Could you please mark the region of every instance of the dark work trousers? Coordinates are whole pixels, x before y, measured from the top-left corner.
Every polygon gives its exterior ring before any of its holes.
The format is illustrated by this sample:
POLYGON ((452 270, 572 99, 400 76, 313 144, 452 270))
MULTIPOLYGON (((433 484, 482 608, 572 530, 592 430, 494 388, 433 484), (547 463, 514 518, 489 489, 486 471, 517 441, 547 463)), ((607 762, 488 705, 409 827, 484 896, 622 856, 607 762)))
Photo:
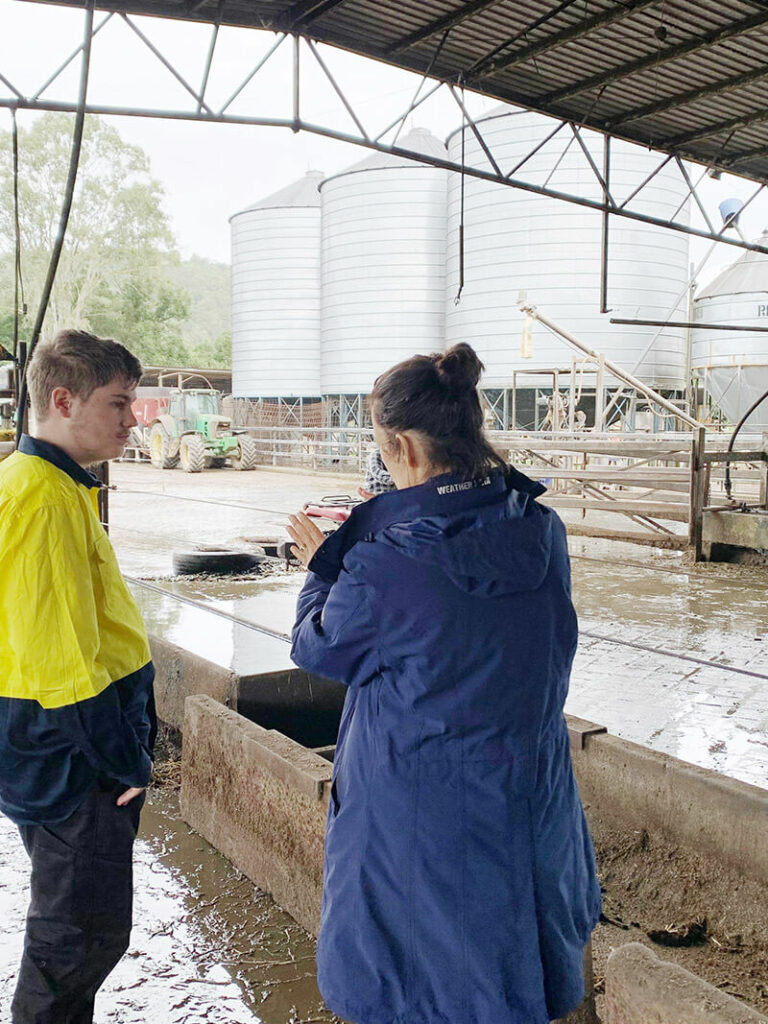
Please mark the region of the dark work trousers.
POLYGON ((12 1024, 92 1024, 95 993, 128 948, 132 914, 132 849, 138 826, 143 794, 124 807, 116 806, 117 797, 129 787, 109 779, 95 785, 79 808, 68 819, 56 824, 19 826, 22 840, 31 860, 31 899, 27 919, 24 950, 12 1007, 12 1024))

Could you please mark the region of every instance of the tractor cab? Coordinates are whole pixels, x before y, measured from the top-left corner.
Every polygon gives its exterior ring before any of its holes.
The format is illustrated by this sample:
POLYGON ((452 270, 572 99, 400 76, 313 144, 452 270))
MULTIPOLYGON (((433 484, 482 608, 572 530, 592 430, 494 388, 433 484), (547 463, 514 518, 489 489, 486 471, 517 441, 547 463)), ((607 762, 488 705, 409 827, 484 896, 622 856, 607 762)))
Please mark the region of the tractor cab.
POLYGON ((171 394, 169 405, 169 413, 180 435, 187 432, 195 432, 200 434, 209 441, 230 431, 231 423, 228 418, 219 415, 220 393, 212 389, 192 389, 179 391, 174 389, 171 394))

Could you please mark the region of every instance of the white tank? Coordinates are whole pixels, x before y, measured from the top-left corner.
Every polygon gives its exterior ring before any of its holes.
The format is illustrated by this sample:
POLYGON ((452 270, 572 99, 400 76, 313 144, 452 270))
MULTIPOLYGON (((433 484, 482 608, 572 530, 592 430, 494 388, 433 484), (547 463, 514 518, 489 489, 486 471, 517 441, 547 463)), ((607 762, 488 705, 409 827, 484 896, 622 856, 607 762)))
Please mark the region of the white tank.
MULTIPOLYGON (((573 350, 539 324, 533 327, 533 357, 521 358, 522 317, 516 307, 519 291, 553 321, 632 372, 657 328, 610 325, 610 317, 687 320, 688 236, 619 217, 611 217, 608 289, 609 314, 600 314, 601 216, 598 212, 517 189, 465 177, 464 286, 459 304, 454 304, 459 282, 459 239, 461 176, 452 172, 449 182, 446 344, 469 341, 486 364, 484 387, 510 387, 512 370, 570 367, 573 350)), ((519 177, 543 186, 551 173, 551 188, 599 200, 603 195, 576 139, 561 160, 570 132, 565 128, 520 168, 519 177)), ((504 173, 509 173, 557 124, 539 114, 502 108, 479 122, 479 129, 504 173)), ((636 373, 655 387, 682 389, 685 379, 685 332, 681 329, 664 329, 636 373)), ((620 199, 629 195, 660 162, 660 155, 614 140, 611 153, 611 187, 620 199)), ((639 194, 631 209, 661 217, 671 217, 687 197, 680 174, 665 167, 639 194)), ((465 128, 466 161, 481 166, 485 159, 470 128, 465 128)), ((602 169, 603 137, 586 131, 582 135, 598 168, 602 169)), ((462 132, 460 128, 447 139, 450 159, 461 159, 462 132)), ((676 219, 687 219, 686 206, 676 219)))
POLYGON ((320 235, 321 227, 319 186, 323 178, 322 172, 310 171, 305 177, 230 218, 232 246, 232 346, 233 394, 238 397, 292 397, 320 395, 320 235))
MULTIPOLYGON (((714 330, 707 330, 706 323, 768 328, 768 255, 748 251, 700 291, 695 300, 694 319, 703 325, 693 330, 692 368, 705 380, 713 398, 734 424, 738 422, 753 402, 768 390, 768 333, 714 330)), ((768 399, 747 420, 743 429, 750 431, 768 431, 768 399)), ((768 229, 759 240, 759 245, 768 246, 768 229)))
MULTIPOLYGON (((414 354, 444 349, 445 244, 447 171, 386 154, 375 154, 322 183, 322 390, 324 394, 369 394, 377 376, 391 365, 414 354)), ((445 158, 445 145, 425 130, 415 129, 399 141, 406 148, 445 158)))

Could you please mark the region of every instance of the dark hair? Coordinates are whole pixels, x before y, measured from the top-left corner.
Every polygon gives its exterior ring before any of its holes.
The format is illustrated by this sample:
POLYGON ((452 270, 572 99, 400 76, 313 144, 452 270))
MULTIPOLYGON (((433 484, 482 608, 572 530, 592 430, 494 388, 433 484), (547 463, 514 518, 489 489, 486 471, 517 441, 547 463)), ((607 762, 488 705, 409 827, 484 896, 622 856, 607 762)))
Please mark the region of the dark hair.
POLYGON ((417 355, 394 366, 376 380, 371 397, 371 405, 376 421, 388 435, 407 430, 418 431, 425 440, 430 461, 433 465, 464 476, 468 479, 482 476, 495 467, 506 467, 506 463, 484 437, 483 418, 477 387, 484 366, 469 344, 459 343, 444 353, 417 355))
POLYGON ((108 384, 118 376, 131 385, 137 385, 142 375, 142 366, 138 359, 121 344, 111 339, 101 339, 83 330, 60 330, 51 341, 40 343, 36 348, 26 371, 32 406, 39 421, 46 417, 52 391, 57 387, 64 387, 83 400, 87 400, 95 389, 108 384))

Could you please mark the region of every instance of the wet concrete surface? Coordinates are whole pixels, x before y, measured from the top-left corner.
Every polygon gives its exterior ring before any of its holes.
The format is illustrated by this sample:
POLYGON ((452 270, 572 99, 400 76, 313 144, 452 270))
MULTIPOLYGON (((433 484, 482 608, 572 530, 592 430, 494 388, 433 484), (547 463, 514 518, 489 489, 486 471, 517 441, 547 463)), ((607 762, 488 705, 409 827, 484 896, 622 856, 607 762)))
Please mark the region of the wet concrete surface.
MULTIPOLYGON (((100 1024, 302 1024, 338 1021, 324 1007, 314 979, 314 940, 209 845, 179 820, 177 794, 167 790, 152 790, 142 815, 141 833, 135 850, 135 907, 131 948, 97 995, 95 1020, 100 1024)), ((10 1022, 10 1006, 23 940, 24 917, 28 898, 28 861, 14 825, 0 815, 0 1024, 10 1022)))
POLYGON ((119 553, 123 572, 134 575, 155 575, 172 573, 172 551, 193 550, 197 545, 247 548, 249 542, 263 535, 287 537, 284 528, 289 514, 301 508, 305 502, 330 494, 355 493, 359 482, 356 478, 308 472, 289 473, 271 470, 239 472, 227 467, 189 475, 179 470, 156 470, 150 464, 111 463, 111 482, 116 488, 110 495, 110 518, 112 539, 119 553))
MULTIPOLYGON (((618 735, 754 784, 768 787, 768 568, 686 563, 683 555, 614 542, 574 537, 570 539, 574 593, 582 634, 573 672, 567 711, 600 723, 618 735)), ((171 550, 193 543, 242 545, 257 536, 282 535, 285 519, 280 510, 297 509, 307 497, 342 491, 355 492, 356 480, 304 473, 212 471, 194 476, 117 463, 112 476, 118 487, 112 506, 113 539, 125 571, 154 577, 170 571, 171 550), (135 525, 136 510, 151 501, 146 537, 137 538, 122 527, 135 525), (183 502, 169 494, 250 505, 267 511, 183 502), (125 493, 137 489, 166 494, 166 498, 125 493), (158 532, 164 537, 160 551, 151 542, 158 532)), ((303 574, 294 571, 251 580, 216 578, 158 581, 173 592, 285 634, 289 633, 303 574)), ((280 644, 243 627, 202 613, 156 595, 142 596, 142 608, 150 619, 204 657, 245 664, 264 648, 266 657, 281 659, 280 644)))

